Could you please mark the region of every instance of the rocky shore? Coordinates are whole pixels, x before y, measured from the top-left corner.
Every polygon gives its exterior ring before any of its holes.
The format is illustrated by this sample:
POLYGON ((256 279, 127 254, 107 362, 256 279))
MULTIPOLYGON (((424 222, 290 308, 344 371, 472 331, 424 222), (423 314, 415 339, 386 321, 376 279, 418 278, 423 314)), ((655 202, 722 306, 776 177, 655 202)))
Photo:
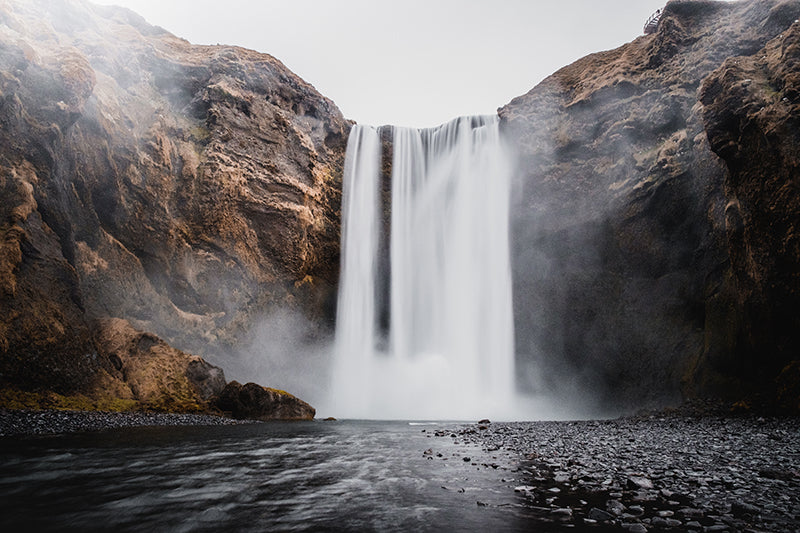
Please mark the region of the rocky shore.
MULTIPOLYGON (((720 531, 800 531, 800 419, 796 418, 653 416, 596 421, 558 422, 482 423, 454 429, 435 431, 435 437, 454 439, 457 443, 480 446, 486 455, 483 460, 468 459, 484 468, 501 468, 504 483, 523 498, 527 514, 546 531, 575 528, 597 531, 720 531), (517 465, 498 465, 508 451, 520 458, 517 465)), ((477 502, 490 507, 492 502, 477 502)))
POLYGON ((55 410, 34 411, 30 410, 0 410, 0 437, 41 435, 80 432, 97 431, 130 427, 156 426, 225 425, 255 423, 251 420, 237 420, 220 416, 197 414, 185 414, 142 412, 61 411, 55 410))

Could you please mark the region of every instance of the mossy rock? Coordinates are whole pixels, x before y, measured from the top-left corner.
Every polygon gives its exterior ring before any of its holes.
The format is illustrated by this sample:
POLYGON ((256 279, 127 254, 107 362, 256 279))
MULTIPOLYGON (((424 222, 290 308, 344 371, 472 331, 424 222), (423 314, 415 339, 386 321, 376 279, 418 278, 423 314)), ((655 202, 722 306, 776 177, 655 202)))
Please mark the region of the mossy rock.
POLYGON ((237 419, 270 420, 310 420, 314 418, 315 410, 312 406, 285 391, 260 386, 254 383, 241 384, 235 381, 227 384, 214 403, 215 407, 237 419))

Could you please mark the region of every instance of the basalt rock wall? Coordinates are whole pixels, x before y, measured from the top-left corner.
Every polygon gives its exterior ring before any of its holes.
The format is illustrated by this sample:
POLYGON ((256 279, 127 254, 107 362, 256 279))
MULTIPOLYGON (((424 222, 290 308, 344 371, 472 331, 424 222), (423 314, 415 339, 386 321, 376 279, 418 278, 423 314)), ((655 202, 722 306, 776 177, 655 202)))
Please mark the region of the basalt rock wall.
POLYGON ((499 111, 504 129, 520 156, 512 210, 512 243, 517 351, 522 370, 520 384, 531 390, 555 392, 584 405, 621 409, 676 402, 686 397, 714 395, 738 399, 748 397, 774 399, 777 378, 792 383, 792 376, 777 377, 797 357, 799 343, 798 256, 798 72, 797 41, 800 30, 800 2, 771 0, 723 2, 673 0, 665 6, 657 31, 614 50, 590 55, 559 71, 499 111))

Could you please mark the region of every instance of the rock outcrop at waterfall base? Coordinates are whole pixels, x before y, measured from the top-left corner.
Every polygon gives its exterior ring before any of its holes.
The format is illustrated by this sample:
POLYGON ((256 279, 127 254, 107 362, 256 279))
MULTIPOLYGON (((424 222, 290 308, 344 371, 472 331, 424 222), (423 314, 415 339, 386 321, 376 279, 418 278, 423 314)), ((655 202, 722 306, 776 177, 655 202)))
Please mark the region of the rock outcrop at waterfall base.
MULTIPOLYGON (((335 106, 270 56, 231 46, 194 46, 145 21, 128 10, 65 0, 53 1, 0 1, 0 316, 0 385, 21 390, 106 396, 114 390, 149 405, 170 405, 159 380, 180 375, 173 401, 205 400, 205 387, 191 382, 192 370, 173 370, 180 356, 155 336, 134 342, 129 332, 124 349, 108 347, 122 319, 139 331, 152 332, 172 345, 221 363, 247 340, 253 324, 274 307, 296 308, 322 325, 328 321, 337 275, 341 167, 349 125, 335 106), (132 371, 128 363, 161 353, 168 374, 132 371)), ((206 363, 183 354, 183 363, 205 368, 206 363)))
POLYGON ((800 409, 800 241, 800 181, 800 1, 755 0, 738 2, 672 1, 666 5, 657 31, 616 49, 591 55, 559 71, 500 110, 502 124, 520 152, 520 171, 512 208, 512 244, 517 348, 521 362, 535 362, 541 370, 526 377, 530 389, 559 391, 570 397, 604 397, 606 407, 657 404, 684 396, 718 395, 732 399, 754 399, 795 410, 800 409))
POLYGON ((307 403, 284 391, 260 386, 254 383, 241 384, 233 380, 220 392, 214 402, 215 407, 234 418, 252 420, 312 420, 315 415, 315 409, 307 403))

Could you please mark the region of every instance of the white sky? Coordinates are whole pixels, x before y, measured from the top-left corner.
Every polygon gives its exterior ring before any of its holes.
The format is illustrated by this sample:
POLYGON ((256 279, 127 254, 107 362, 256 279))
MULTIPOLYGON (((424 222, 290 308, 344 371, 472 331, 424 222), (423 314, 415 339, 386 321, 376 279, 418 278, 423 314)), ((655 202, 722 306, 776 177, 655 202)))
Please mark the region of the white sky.
POLYGON ((239 45, 273 55, 335 103, 347 118, 373 125, 389 124, 420 127, 434 126, 460 115, 491 114, 516 96, 524 94, 549 74, 589 53, 615 48, 641 35, 642 28, 649 15, 666 4, 666 0, 180 0, 94 0, 98 3, 128 6, 150 22, 194 43, 239 45))

